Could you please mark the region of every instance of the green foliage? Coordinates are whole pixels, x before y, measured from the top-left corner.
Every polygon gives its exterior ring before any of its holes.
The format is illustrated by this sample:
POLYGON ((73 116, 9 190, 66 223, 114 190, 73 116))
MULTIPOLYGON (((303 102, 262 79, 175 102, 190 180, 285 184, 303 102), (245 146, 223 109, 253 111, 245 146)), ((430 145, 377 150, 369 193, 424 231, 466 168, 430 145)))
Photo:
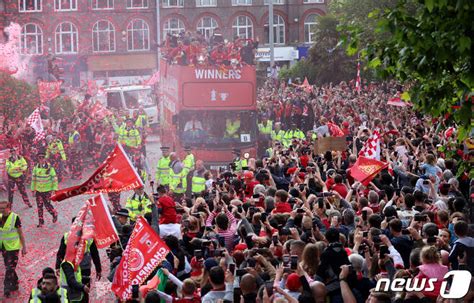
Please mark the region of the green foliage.
POLYGON ((423 1, 407 0, 400 0, 395 7, 372 12, 371 17, 377 20, 375 28, 362 30, 360 26, 344 28, 350 33, 350 43, 346 43, 347 51, 351 51, 355 46, 362 53, 381 77, 393 77, 410 87, 408 97, 417 109, 437 117, 449 116, 449 122, 454 120, 460 128, 459 135, 460 140, 464 139, 469 133, 471 129, 472 109, 472 99, 468 97, 474 90, 474 74, 472 70, 472 37, 474 37, 474 25, 473 20, 474 6, 470 0, 442 1, 427 0, 423 1), (377 33, 369 44, 364 31, 377 33), (462 109, 454 110, 453 105, 460 105, 462 109))
POLYGON ((337 83, 355 78, 356 72, 356 59, 352 56, 348 56, 339 44, 341 36, 340 32, 338 30, 339 21, 334 15, 327 15, 319 17, 317 26, 315 32, 315 41, 317 41, 309 51, 309 58, 315 68, 315 72, 316 84, 319 85, 332 82, 337 83))
POLYGON ((22 119, 28 116, 35 108, 39 106, 39 98, 37 89, 26 82, 17 79, 6 73, 0 73, 0 114, 6 118, 12 120, 22 119))
POLYGON ((310 60, 306 59, 302 59, 292 66, 290 68, 284 67, 280 70, 279 75, 279 79, 287 81, 290 79, 294 80, 299 77, 302 83, 306 76, 307 80, 308 78, 309 83, 314 83, 316 79, 316 71, 317 69, 310 60))
POLYGON ((75 108, 74 104, 71 98, 70 98, 66 96, 61 96, 56 98, 51 101, 50 110, 50 117, 56 120, 60 119, 64 119, 66 117, 70 117, 73 115, 75 108))

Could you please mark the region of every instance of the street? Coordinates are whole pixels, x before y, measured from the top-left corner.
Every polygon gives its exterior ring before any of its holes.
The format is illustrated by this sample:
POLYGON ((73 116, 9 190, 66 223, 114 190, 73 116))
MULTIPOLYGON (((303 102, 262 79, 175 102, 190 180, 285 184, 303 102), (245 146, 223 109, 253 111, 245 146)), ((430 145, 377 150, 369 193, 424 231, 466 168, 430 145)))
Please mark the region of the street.
MULTIPOLYGON (((4 261, 0 262, 0 302, 27 302, 32 288, 36 286, 37 281, 41 275, 41 271, 46 267, 50 267, 54 268, 56 259, 56 254, 60 244, 60 240, 64 233, 69 231, 71 220, 77 213, 83 204, 90 196, 79 196, 68 199, 58 203, 52 203, 59 213, 59 219, 57 223, 53 224, 51 215, 45 210, 45 225, 41 228, 37 228, 38 220, 37 210, 35 201, 31 194, 28 183, 27 191, 34 208, 28 208, 23 202, 18 192, 15 192, 12 212, 16 213, 20 216, 23 229, 26 239, 27 255, 20 258, 19 263, 16 270, 19 277, 20 284, 19 292, 13 293, 12 297, 7 299, 3 297, 3 283, 5 275, 4 261)), ((99 281, 95 281, 95 269, 92 270, 92 276, 90 302, 97 302, 112 301, 114 297, 110 290, 110 283, 107 279, 109 271, 109 262, 104 248, 100 253, 102 264, 102 279, 99 281)), ((147 159, 151 172, 152 179, 154 176, 156 163, 160 154, 161 154, 157 137, 150 136, 147 145, 147 159)), ((94 169, 83 172, 83 180, 72 183, 70 179, 60 183, 59 188, 63 188, 76 185, 88 178, 94 169)), ((122 206, 124 206, 126 198, 130 195, 130 191, 122 194, 122 206)), ((146 190, 150 190, 148 182, 146 182, 146 190)))

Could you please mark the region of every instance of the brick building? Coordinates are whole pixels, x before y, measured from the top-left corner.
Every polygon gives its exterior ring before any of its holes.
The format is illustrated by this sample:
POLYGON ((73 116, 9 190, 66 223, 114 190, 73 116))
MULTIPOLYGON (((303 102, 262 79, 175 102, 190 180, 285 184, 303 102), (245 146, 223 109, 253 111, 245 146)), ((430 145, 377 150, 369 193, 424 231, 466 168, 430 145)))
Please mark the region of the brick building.
MULTIPOLYGON (((31 56, 34 75, 44 77, 47 72, 46 59, 49 53, 63 59, 62 64, 65 69, 66 82, 75 86, 79 86, 89 79, 129 82, 139 81, 141 77, 151 74, 157 66, 157 17, 156 2, 161 1, 160 16, 160 30, 163 38, 168 33, 177 33, 184 30, 199 30, 207 36, 212 35, 214 29, 218 27, 222 30, 225 37, 230 40, 236 36, 247 38, 259 38, 262 47, 268 40, 268 11, 267 0, 3 0, 6 22, 17 22, 22 26, 21 49, 26 56, 31 56)), ((311 30, 319 16, 326 12, 325 0, 274 0, 274 28, 277 58, 287 45, 300 46, 311 42, 311 30)), ((268 57, 268 53, 263 47, 258 53, 261 58, 268 57)))

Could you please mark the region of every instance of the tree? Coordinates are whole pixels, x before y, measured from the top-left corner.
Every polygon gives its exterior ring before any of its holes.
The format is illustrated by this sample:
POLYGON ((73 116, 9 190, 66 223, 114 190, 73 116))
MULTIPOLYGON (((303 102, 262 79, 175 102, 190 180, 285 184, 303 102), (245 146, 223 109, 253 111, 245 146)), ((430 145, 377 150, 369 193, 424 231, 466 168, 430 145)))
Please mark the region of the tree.
POLYGON ((6 73, 0 73, 0 114, 4 116, 5 118, 13 121, 27 117, 35 108, 39 106, 39 98, 36 87, 32 86, 25 81, 19 80, 6 73))
POLYGON ((459 127, 458 139, 462 140, 467 137, 472 128, 471 124, 472 114, 472 94, 474 90, 474 75, 472 71, 472 38, 474 34, 473 18, 474 8, 470 0, 459 0, 455 1, 441 0, 437 1, 433 0, 416 1, 412 0, 400 0, 395 7, 383 10, 373 11, 369 16, 377 23, 371 31, 380 34, 369 44, 364 44, 364 38, 360 28, 349 28, 350 35, 349 52, 357 48, 381 77, 394 77, 410 88, 404 95, 404 99, 410 99, 416 108, 435 117, 448 118, 446 125, 453 120, 459 127))
POLYGON ((347 81, 355 78, 356 72, 356 61, 354 57, 351 57, 346 54, 344 49, 338 44, 341 38, 341 33, 337 30, 339 23, 338 19, 333 14, 319 17, 315 32, 315 40, 316 42, 310 50, 309 57, 316 70, 316 83, 320 85, 331 82, 336 83, 343 81, 347 81))
POLYGON ((294 81, 298 78, 303 82, 306 77, 310 83, 314 83, 317 78, 317 67, 313 65, 313 63, 308 59, 302 59, 289 68, 285 67, 282 68, 279 73, 279 78, 283 80, 288 81, 288 79, 292 79, 294 81))

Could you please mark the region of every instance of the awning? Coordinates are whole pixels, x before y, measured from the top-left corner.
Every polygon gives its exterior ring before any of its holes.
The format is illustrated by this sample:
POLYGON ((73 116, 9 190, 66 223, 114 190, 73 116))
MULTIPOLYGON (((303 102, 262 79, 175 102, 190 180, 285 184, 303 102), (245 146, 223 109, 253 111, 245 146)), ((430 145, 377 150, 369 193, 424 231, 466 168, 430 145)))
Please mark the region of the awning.
POLYGON ((108 71, 131 70, 156 69, 157 63, 156 65, 157 54, 128 54, 126 55, 118 55, 96 56, 89 56, 87 59, 88 70, 93 72, 96 71, 108 71))

